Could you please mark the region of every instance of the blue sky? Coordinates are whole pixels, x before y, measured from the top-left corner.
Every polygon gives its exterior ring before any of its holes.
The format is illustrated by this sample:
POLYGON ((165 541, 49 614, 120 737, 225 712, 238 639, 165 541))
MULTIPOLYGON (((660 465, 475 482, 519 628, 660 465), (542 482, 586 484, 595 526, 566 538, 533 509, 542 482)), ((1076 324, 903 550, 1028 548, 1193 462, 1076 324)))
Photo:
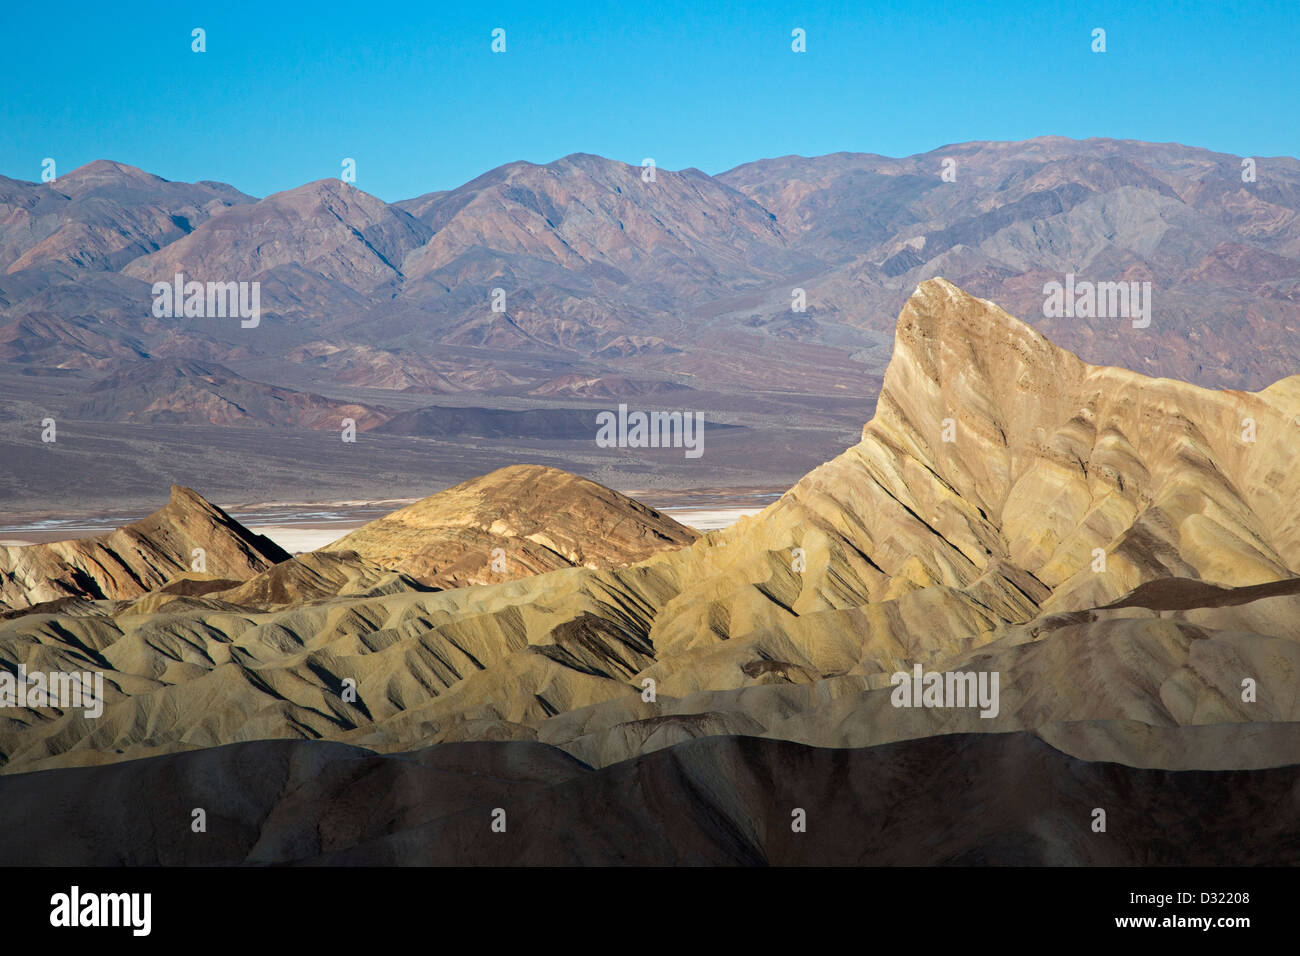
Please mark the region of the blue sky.
POLYGON ((458 185, 493 167, 519 158, 542 163, 572 152, 591 152, 638 164, 648 156, 667 169, 694 166, 712 174, 760 157, 845 151, 905 155, 971 139, 1019 139, 1048 134, 1174 141, 1240 155, 1300 155, 1300 1, 1227 3, 889 2, 867 4, 798 2, 506 3, 32 3, 0 2, 0 174, 37 181, 44 157, 55 157, 60 174, 98 157, 130 163, 174 180, 223 180, 257 196, 339 174, 344 156, 357 159, 357 186, 390 201, 458 185), (190 52, 193 27, 207 30, 207 53, 190 52), (491 30, 506 29, 506 54, 491 53, 491 30), (791 52, 791 29, 807 31, 807 53, 791 52), (1094 27, 1107 30, 1107 53, 1090 51, 1094 27))

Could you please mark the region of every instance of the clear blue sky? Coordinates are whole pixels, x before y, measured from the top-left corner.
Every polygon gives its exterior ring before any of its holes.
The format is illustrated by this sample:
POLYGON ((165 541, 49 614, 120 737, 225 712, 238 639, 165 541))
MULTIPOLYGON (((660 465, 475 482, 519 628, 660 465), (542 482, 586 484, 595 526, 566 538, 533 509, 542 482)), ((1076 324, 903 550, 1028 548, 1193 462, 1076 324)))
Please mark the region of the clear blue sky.
POLYGON ((60 174, 98 157, 134 164, 173 180, 222 180, 258 196, 338 174, 344 156, 358 160, 357 186, 390 201, 456 185, 512 159, 544 162, 578 150, 636 163, 649 156, 664 168, 698 167, 712 174, 757 158, 847 150, 904 155, 972 139, 1020 139, 1047 134, 1173 141, 1241 155, 1300 155, 1300 0, 1201 3, 945 2, 656 2, 346 3, 40 3, 0 0, 0 174, 37 181, 43 157, 55 157, 60 174), (1107 29, 1107 53, 1090 52, 1092 28, 1107 29), (190 52, 193 27, 207 29, 207 53, 190 52), (791 53, 791 29, 807 31, 807 53, 791 53), (494 27, 506 29, 507 53, 489 51, 494 27))

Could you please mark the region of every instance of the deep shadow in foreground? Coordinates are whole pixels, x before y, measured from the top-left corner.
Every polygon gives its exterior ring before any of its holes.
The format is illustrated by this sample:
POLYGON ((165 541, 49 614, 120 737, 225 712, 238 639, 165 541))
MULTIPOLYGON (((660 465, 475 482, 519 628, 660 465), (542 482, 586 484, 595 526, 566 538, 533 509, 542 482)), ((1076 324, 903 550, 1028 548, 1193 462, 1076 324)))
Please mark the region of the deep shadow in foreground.
POLYGON ((256 741, 99 767, 56 770, 0 778, 0 865, 220 865, 247 864, 408 865, 1293 865, 1300 861, 1300 783, 1295 767, 1231 772, 1159 771, 1077 761, 1027 734, 939 736, 859 750, 834 750, 748 737, 705 737, 596 771, 545 745, 515 742, 451 743, 404 754, 380 755, 342 744, 306 741, 256 741), (806 813, 806 832, 794 832, 797 809, 806 813), (1094 830, 1097 809, 1105 811, 1105 832, 1094 830))

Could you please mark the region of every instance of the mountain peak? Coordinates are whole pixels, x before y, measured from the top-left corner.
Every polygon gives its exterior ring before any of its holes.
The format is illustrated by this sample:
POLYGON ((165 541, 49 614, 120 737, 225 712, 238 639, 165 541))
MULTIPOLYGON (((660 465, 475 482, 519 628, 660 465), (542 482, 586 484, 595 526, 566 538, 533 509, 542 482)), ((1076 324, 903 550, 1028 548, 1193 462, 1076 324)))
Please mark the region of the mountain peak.
POLYGON ((98 159, 57 177, 56 184, 70 181, 90 185, 94 185, 118 182, 127 182, 147 184, 155 184, 168 182, 161 177, 134 166, 107 159, 98 159))
POLYGON ((166 507, 170 510, 185 510, 198 511, 207 514, 225 514, 214 505, 191 488, 178 484, 171 484, 169 491, 169 501, 166 507))
POLYGON ((993 302, 972 295, 945 278, 934 277, 919 284, 900 311, 896 329, 896 341, 910 342, 920 338, 959 337, 968 342, 972 350, 986 349, 990 346, 1019 342, 1025 355, 1034 354, 1045 357, 1061 353, 1072 354, 1051 342, 1026 322, 1012 315, 993 302))
POLYGON ((931 278, 918 285, 899 314, 893 355, 886 371, 881 396, 881 407, 920 411, 920 402, 935 412, 946 409, 949 417, 964 409, 990 409, 1014 406, 1023 395, 1070 380, 1077 380, 1087 366, 1073 354, 1053 344, 1026 323, 991 302, 972 296, 945 278, 931 278))
POLYGON ((378 210, 388 204, 351 184, 334 177, 317 180, 269 195, 262 202, 274 206, 306 209, 315 204, 328 204, 333 200, 341 200, 348 203, 355 203, 369 211, 378 210))
MULTIPOLYGON (((151 282, 180 272, 197 278, 224 277, 252 278, 281 267, 302 275, 303 270, 353 291, 371 292, 396 281, 403 258, 430 238, 431 229, 401 209, 337 179, 322 179, 225 210, 177 241, 129 263, 123 273, 151 282)), ((285 298, 291 304, 305 279, 299 276, 285 298)), ((273 311, 282 300, 264 299, 263 306, 273 311)))
POLYGON ((357 193, 368 195, 351 183, 345 182, 337 177, 328 177, 309 182, 297 187, 283 191, 277 195, 284 195, 294 193, 308 193, 342 195, 349 195, 357 193))

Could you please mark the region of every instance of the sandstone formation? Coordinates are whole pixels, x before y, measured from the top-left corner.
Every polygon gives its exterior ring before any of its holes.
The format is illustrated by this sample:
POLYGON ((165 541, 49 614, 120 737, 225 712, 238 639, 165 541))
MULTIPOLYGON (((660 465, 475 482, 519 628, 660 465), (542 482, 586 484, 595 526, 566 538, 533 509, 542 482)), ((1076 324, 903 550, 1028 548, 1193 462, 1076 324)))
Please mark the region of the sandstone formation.
POLYGON ((205 575, 243 580, 290 556, 266 537, 254 534, 192 490, 173 485, 169 503, 154 514, 99 537, 24 546, 0 546, 0 607, 21 608, 66 597, 115 600, 135 598, 196 570, 196 560, 205 575))
POLYGON ((327 551, 354 551, 368 561, 406 574, 427 585, 444 588, 499 582, 573 566, 600 568, 623 566, 691 543, 698 535, 673 519, 618 493, 575 475, 543 466, 520 465, 507 467, 428 497, 359 528, 328 547, 327 551))

